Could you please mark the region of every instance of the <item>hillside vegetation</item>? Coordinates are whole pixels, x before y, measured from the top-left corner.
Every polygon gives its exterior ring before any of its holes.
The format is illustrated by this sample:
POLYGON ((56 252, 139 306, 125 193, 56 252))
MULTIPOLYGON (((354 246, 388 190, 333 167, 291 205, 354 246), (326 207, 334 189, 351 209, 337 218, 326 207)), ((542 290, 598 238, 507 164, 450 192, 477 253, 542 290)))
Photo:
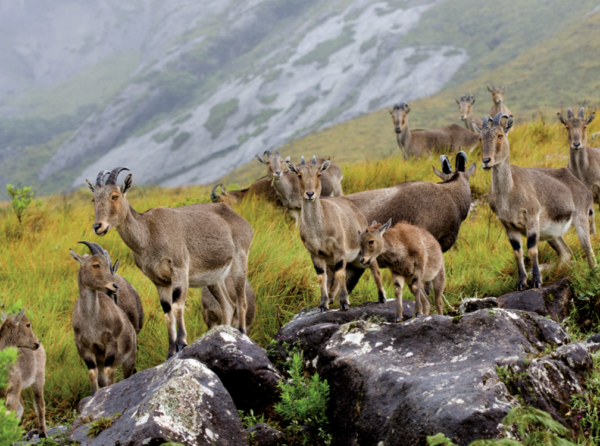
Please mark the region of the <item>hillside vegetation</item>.
MULTIPOLYGON (((137 370, 163 363, 167 350, 166 330, 155 287, 134 265, 131 253, 114 230, 102 239, 94 235, 91 228, 95 216, 90 192, 83 188, 70 195, 47 197, 41 206, 31 211, 21 227, 8 204, 0 208, 0 275, 3 286, 0 292, 0 302, 11 303, 18 301, 26 307, 35 331, 46 348, 47 357, 45 394, 50 425, 70 418, 80 399, 91 394, 86 369, 76 352, 71 326, 71 315, 78 293, 76 280, 78 265, 69 255, 69 248, 83 254, 88 249, 76 242, 84 240, 100 243, 121 266, 119 273, 133 284, 141 296, 146 316, 145 325, 139 337, 137 370)), ((317 281, 308 253, 303 246, 293 221, 279 209, 259 199, 252 199, 234 207, 256 230, 249 261, 248 277, 257 295, 258 313, 249 335, 263 346, 267 346, 281 325, 287 323, 302 307, 318 305, 320 297, 317 281)), ((462 298, 469 296, 497 296, 515 289, 517 274, 513 253, 503 229, 484 199, 491 180, 491 173, 478 169, 471 179, 475 208, 463 223, 457 243, 445 256, 447 281, 445 310, 454 315, 462 298)), ((343 186, 346 193, 391 186, 406 180, 439 181, 432 173, 432 165, 439 167, 438 154, 429 158, 405 161, 396 156, 352 163, 345 166, 343 186)), ((513 163, 522 166, 565 167, 568 155, 565 131, 559 124, 538 120, 533 123, 518 125, 510 137, 513 163)), ((134 186, 127 197, 134 208, 141 212, 156 206, 177 206, 208 200, 209 188, 191 187, 171 189, 134 186)), ((584 292, 591 277, 584 256, 573 228, 565 239, 575 252, 574 262, 560 267, 552 267, 542 272, 545 283, 567 276, 574 278, 577 293, 584 292)), ((206 330, 200 311, 200 290, 190 290, 186 308, 186 323, 190 343, 206 330)), ((349 299, 353 305, 377 299, 376 287, 367 272, 349 299)), ((25 427, 32 427, 34 418, 31 393, 26 391, 25 427)), ((540 263, 555 263, 556 255, 549 246, 541 244, 540 263)), ((383 271, 388 296, 394 296, 389 272, 383 271)), ((480 164, 481 152, 478 148, 470 156, 470 161, 480 164)), ((592 240, 596 253, 600 248, 600 238, 597 234, 592 240)), ((600 129, 600 119, 588 128, 592 133, 600 129)), ((596 213, 596 225, 600 229, 600 216, 596 213)), ((595 328, 599 321, 594 319, 591 326, 595 328)), ((404 298, 413 299, 408 290, 404 298)))

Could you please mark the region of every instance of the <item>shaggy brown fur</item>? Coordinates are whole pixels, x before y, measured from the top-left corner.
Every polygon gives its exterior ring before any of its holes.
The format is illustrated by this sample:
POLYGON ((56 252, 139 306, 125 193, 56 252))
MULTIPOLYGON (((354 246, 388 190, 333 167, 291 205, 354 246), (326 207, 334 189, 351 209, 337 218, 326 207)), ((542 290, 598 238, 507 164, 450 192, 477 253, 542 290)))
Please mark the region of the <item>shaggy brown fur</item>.
POLYGON ((596 260, 590 242, 590 216, 593 224, 593 197, 582 182, 577 179, 567 168, 558 169, 544 168, 522 168, 510 164, 510 149, 507 135, 513 124, 513 117, 500 113, 492 119, 488 116, 484 119, 481 133, 483 152, 483 170, 492 170, 492 182, 488 196, 490 206, 505 228, 518 263, 519 275, 517 287, 520 291, 527 286, 527 273, 525 269, 521 244, 521 236, 527 237, 528 252, 532 265, 533 287, 540 287, 542 283, 538 262, 538 241, 547 241, 559 256, 559 262, 565 262, 573 255, 563 236, 573 224, 581 244, 585 252, 590 269, 596 266, 596 260))
POLYGON ((45 351, 39 340, 33 332, 30 321, 25 314, 25 309, 17 314, 8 317, 0 328, 0 351, 12 346, 18 349, 18 360, 11 368, 7 388, 0 390, 0 398, 5 399, 7 409, 16 412, 17 417, 21 419, 24 409, 21 400, 21 391, 31 387, 33 391, 35 409, 38 421, 37 428, 38 433, 41 438, 46 438, 45 403, 43 393, 45 378, 45 366, 46 358, 45 351))
POLYGON ((169 337, 168 358, 187 345, 187 333, 185 329, 184 316, 185 303, 189 287, 197 288, 208 287, 222 307, 223 323, 231 325, 235 311, 238 316, 238 328, 246 334, 246 315, 247 303, 245 289, 248 256, 253 237, 253 230, 249 223, 225 204, 202 203, 178 208, 156 207, 140 215, 129 204, 125 193, 132 185, 132 174, 128 175, 120 189, 116 184, 118 173, 125 168, 116 168, 111 172, 106 184, 102 184, 105 172, 99 173, 95 186, 88 181, 88 185, 94 194, 96 219, 93 227, 96 234, 104 235, 114 226, 125 243, 132 251, 135 263, 156 286, 165 316, 169 337), (224 283, 228 276, 232 278, 236 294, 235 309, 229 305, 224 283))
POLYGON ((245 189, 237 191, 227 191, 224 185, 220 183, 214 186, 211 195, 211 201, 214 203, 225 203, 230 205, 238 203, 246 198, 250 196, 261 196, 272 202, 278 202, 279 198, 276 192, 271 185, 271 178, 267 177, 262 177, 254 182, 251 186, 245 189), (219 186, 222 190, 220 196, 216 191, 219 186))
POLYGON ((456 153, 462 148, 471 150, 477 145, 478 141, 477 135, 455 124, 436 129, 411 131, 409 128, 408 115, 410 111, 410 106, 403 102, 398 104, 394 105, 393 109, 389 110, 394 124, 398 144, 405 158, 428 156, 434 150, 456 153))
MULTIPOLYGON (((377 265, 390 269, 395 287, 396 303, 396 321, 401 322, 403 315, 402 296, 404 284, 407 283, 415 297, 416 313, 428 315, 430 311, 430 303, 422 287, 426 283, 434 292, 436 309, 438 314, 443 315, 443 307, 442 296, 445 286, 445 277, 444 260, 440 245, 430 233, 423 228, 404 222, 397 223, 393 228, 389 229, 392 221, 388 220, 387 224, 381 225, 374 221, 364 232, 360 233, 360 262, 366 266, 372 265, 372 272, 380 276, 377 265)), ((376 282, 380 287, 381 281, 374 276, 376 282)))
POLYGON ((462 95, 460 100, 455 100, 458 105, 460 116, 461 121, 463 121, 467 130, 476 133, 472 123, 475 123, 477 127, 481 127, 483 121, 479 118, 473 116, 473 106, 475 102, 475 97, 472 95, 462 95))

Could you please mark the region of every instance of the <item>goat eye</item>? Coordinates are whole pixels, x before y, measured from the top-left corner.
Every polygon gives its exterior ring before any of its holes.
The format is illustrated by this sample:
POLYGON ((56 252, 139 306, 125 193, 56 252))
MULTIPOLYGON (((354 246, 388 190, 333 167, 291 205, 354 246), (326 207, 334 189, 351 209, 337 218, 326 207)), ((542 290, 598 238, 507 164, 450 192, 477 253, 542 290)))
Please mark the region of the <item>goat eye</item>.
POLYGON ((302 179, 302 175, 299 174, 298 177, 300 179, 302 179))
POLYGON ((502 134, 498 134, 498 138, 500 139, 504 136, 502 134))
POLYGON ((101 267, 97 264, 95 264, 94 263, 93 268, 98 269, 101 267))
POLYGON ((115 195, 116 196, 112 196, 112 200, 115 201, 119 198, 119 197, 115 195))
POLYGON ((26 327, 29 328, 31 327, 31 324, 27 324, 26 327))
POLYGON ((369 245, 373 245, 374 243, 373 239, 372 241, 371 239, 369 242, 369 245))
POLYGON ((95 203, 95 199, 92 199, 91 202, 94 203, 95 203))

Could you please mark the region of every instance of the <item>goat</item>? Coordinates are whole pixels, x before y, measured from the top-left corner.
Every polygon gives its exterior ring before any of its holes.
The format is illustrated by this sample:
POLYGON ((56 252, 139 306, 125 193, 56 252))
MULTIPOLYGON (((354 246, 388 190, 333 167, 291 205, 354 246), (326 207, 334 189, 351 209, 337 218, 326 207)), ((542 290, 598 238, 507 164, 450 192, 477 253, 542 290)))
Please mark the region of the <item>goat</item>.
POLYGON ((274 202, 278 202, 278 197, 275 191, 271 185, 271 179, 268 177, 262 177, 251 184, 248 188, 237 191, 227 191, 224 185, 220 183, 214 186, 211 193, 211 201, 214 203, 220 203, 222 202, 231 205, 239 203, 249 196, 262 196, 268 200, 274 202), (221 194, 220 195, 215 191, 220 187, 221 189, 221 194))
MULTIPOLYGON (((466 170, 467 156, 463 151, 457 155, 455 166, 456 172, 452 172, 447 156, 442 155, 442 173, 434 168, 434 172, 444 181, 438 184, 424 181, 413 181, 405 182, 389 188, 380 189, 345 195, 343 199, 351 201, 369 221, 404 221, 424 228, 434 236, 441 246, 443 252, 449 251, 457 239, 461 224, 466 218, 469 212, 472 200, 469 180, 476 169, 475 162, 466 170)), ((347 273, 348 281, 347 286, 350 293, 365 270, 348 268, 347 273)))
POLYGON ((532 264, 533 287, 541 287, 542 281, 538 261, 538 242, 546 240, 557 253, 561 263, 567 261, 573 255, 563 236, 573 224, 586 255, 589 267, 594 269, 596 262, 590 241, 590 222, 587 217, 593 217, 593 197, 584 184, 580 181, 566 168, 559 169, 545 168, 523 168, 510 164, 510 149, 507 135, 513 124, 513 117, 499 112, 493 119, 489 116, 485 116, 480 132, 483 150, 482 159, 484 170, 492 170, 492 181, 488 195, 488 201, 491 208, 505 228, 517 261, 519 273, 517 289, 522 290, 527 286, 527 273, 525 269, 521 244, 521 236, 526 236, 528 253, 532 264))
POLYGON ((8 382, 8 386, 0 391, 0 398, 5 398, 7 410, 16 412, 17 418, 21 419, 24 409, 21 400, 21 391, 31 387, 33 391, 35 409, 38 421, 37 432, 40 438, 46 438, 45 404, 43 392, 45 380, 45 370, 46 356, 45 351, 39 340, 33 332, 30 321, 25 314, 24 309, 15 315, 10 316, 5 320, 0 328, 0 351, 9 347, 18 348, 18 357, 16 363, 11 367, 8 382))
POLYGON ((443 253, 437 240, 426 230, 420 227, 404 222, 397 223, 393 228, 389 229, 392 222, 391 218, 383 226, 374 221, 362 234, 359 230, 360 242, 360 263, 367 266, 373 265, 372 270, 377 270, 379 264, 391 270, 395 289, 396 301, 396 321, 401 322, 403 316, 402 295, 405 282, 408 284, 415 298, 416 313, 429 315, 430 304, 423 287, 424 282, 434 290, 436 309, 438 314, 443 315, 443 307, 442 296, 445 285, 445 273, 443 253))
MULTIPOLYGON (((580 108, 577 119, 572 111, 569 107, 566 121, 560 112, 557 117, 566 126, 570 153, 568 168, 591 192, 596 203, 600 203, 600 148, 587 147, 587 126, 595 119, 595 112, 590 113, 587 119, 584 118, 584 107, 580 108)), ((596 228, 593 225, 594 233, 596 228)))
MULTIPOLYGON (((503 96, 506 86, 499 86, 497 87, 492 84, 492 88, 487 87, 488 90, 492 95, 493 104, 488 115, 495 116, 499 113, 503 113, 509 116, 513 115, 508 108, 504 103, 503 96)), ((482 124, 476 124, 478 128, 481 128, 482 124)))
POLYGON ((424 130, 415 130, 411 131, 409 128, 408 115, 411 110, 409 104, 403 102, 394 105, 393 109, 388 109, 393 121, 399 147, 405 158, 428 156, 433 149, 442 150, 447 150, 452 153, 456 153, 460 148, 467 148, 471 150, 478 144, 478 137, 473 133, 456 124, 436 129, 424 130))
MULTIPOLYGON (((130 285, 126 286, 127 281, 116 274, 118 267, 118 261, 113 265, 107 252, 96 243, 82 242, 90 249, 91 255, 80 255, 70 249, 70 255, 81 265, 78 274, 79 297, 74 308, 72 320, 75 342, 79 355, 86 365, 93 395, 101 387, 113 385, 116 367, 122 365, 124 379, 133 375, 135 366, 137 345, 137 330, 122 307, 130 308, 135 311, 139 297, 130 285)), ((140 327, 143 321, 143 313, 136 316, 140 327)))
MULTIPOLYGON (((298 176, 289 170, 282 170, 282 158, 277 149, 273 152, 266 150, 262 157, 256 155, 257 160, 267 166, 267 177, 273 179, 273 186, 282 204, 290 211, 290 214, 297 222, 302 200, 299 185, 298 176)), ((343 196, 343 192, 341 184, 343 177, 342 171, 336 164, 331 162, 328 169, 322 173, 321 178, 322 196, 343 196)), ((317 158, 317 162, 321 165, 327 160, 323 158, 317 158)), ((290 156, 285 159, 286 163, 290 161, 290 156)))
POLYGON ((298 176, 300 191, 302 199, 299 226, 300 236, 311 257, 319 282, 321 293, 321 301, 319 305, 320 311, 325 311, 329 308, 329 304, 339 292, 340 305, 342 310, 347 310, 349 306, 348 293, 346 286, 346 266, 353 263, 356 268, 362 268, 359 259, 359 248, 357 232, 368 223, 355 205, 341 197, 321 199, 321 176, 329 167, 331 162, 326 160, 318 167, 316 157, 313 156, 312 164, 307 165, 303 156, 300 166, 295 166, 290 162, 286 163, 290 170, 298 176), (333 269, 333 282, 330 295, 328 292, 327 268, 333 269))
POLYGON ((458 104, 460 115, 460 119, 464 122, 466 129, 472 132, 476 133, 473 127, 474 122, 479 128, 483 124, 481 119, 473 116, 473 106, 475 102, 475 97, 472 95, 461 95, 460 101, 455 99, 456 103, 458 104))
MULTIPOLYGON (((209 330, 218 325, 223 325, 223 313, 218 301, 206 286, 201 289, 202 294, 202 298, 201 302, 203 319, 209 330)), ((246 278, 246 296, 248 304, 246 315, 246 328, 249 331, 255 317, 256 311, 256 297, 249 281, 246 278)), ((234 304, 236 293, 233 281, 230 277, 225 280, 225 284, 230 305, 234 304)), ((237 325, 236 314, 231 325, 237 325)))
POLYGON ((129 205, 126 194, 133 184, 132 174, 127 175, 120 189, 116 184, 118 174, 127 168, 119 167, 112 170, 106 182, 102 184, 106 171, 99 172, 95 185, 86 180, 94 195, 95 207, 95 220, 93 227, 95 234, 102 236, 114 227, 128 247, 132 250, 134 261, 138 267, 156 286, 165 316, 169 338, 168 358, 187 345, 187 336, 184 320, 185 303, 189 287, 197 288, 208 287, 219 303, 223 311, 222 323, 230 325, 233 319, 233 311, 237 312, 238 324, 236 328, 246 334, 246 314, 247 303, 245 289, 248 256, 254 233, 250 224, 225 203, 201 203, 177 208, 157 207, 140 214, 129 205), (236 297, 234 310, 229 305, 224 283, 228 276, 232 278, 236 297))

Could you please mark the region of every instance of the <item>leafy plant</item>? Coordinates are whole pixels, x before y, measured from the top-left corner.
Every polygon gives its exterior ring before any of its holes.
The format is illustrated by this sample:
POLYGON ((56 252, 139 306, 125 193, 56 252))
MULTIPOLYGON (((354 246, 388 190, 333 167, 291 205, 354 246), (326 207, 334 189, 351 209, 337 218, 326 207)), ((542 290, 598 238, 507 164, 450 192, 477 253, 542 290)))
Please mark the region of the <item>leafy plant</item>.
MULTIPOLYGON (((31 187, 24 187, 20 189, 14 186, 15 185, 7 184, 7 194, 11 199, 13 209, 15 213, 20 224, 22 225, 22 220, 29 207, 33 203, 34 199, 34 193, 31 187)), ((41 201, 37 200, 36 204, 41 206, 41 201)))
POLYGON ((600 353, 593 354, 593 367, 590 375, 586 381, 582 395, 574 395, 572 408, 570 414, 577 416, 584 439, 591 444, 600 444, 600 353))
POLYGON ((110 417, 102 417, 90 423, 87 434, 89 437, 94 438, 98 436, 101 432, 109 428, 113 425, 115 421, 119 419, 122 413, 117 413, 110 417))
POLYGON ((244 413, 242 410, 238 410, 240 417, 245 428, 253 427, 257 424, 264 423, 266 422, 264 414, 259 417, 255 415, 252 409, 248 413, 244 413))
MULTIPOLYGON (((19 427, 19 421, 14 412, 8 412, 4 400, 0 400, 0 445, 11 444, 17 441, 21 438, 22 433, 19 427)), ((10 347, 0 352, 0 388, 5 388, 8 384, 8 379, 10 368, 17 360, 17 349, 10 347)))

